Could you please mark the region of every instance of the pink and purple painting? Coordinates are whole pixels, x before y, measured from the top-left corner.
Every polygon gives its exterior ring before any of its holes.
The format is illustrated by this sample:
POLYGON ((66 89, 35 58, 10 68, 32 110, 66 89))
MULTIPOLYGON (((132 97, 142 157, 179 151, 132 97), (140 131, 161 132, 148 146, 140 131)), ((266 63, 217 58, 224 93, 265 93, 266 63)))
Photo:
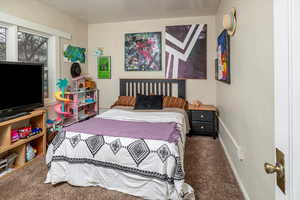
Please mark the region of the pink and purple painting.
POLYGON ((166 26, 166 47, 165 51, 166 55, 166 71, 165 76, 169 79, 207 79, 207 24, 194 24, 191 25, 166 26))
POLYGON ((125 34, 125 71, 159 71, 162 69, 161 64, 161 32, 148 32, 144 33, 133 33, 125 34))

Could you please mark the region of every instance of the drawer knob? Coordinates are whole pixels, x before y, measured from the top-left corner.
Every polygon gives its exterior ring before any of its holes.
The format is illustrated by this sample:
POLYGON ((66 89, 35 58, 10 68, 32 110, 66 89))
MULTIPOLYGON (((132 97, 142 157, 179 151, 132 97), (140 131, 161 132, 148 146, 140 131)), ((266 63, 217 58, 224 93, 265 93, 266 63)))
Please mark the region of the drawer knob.
POLYGON ((202 129, 204 129, 204 126, 199 127, 202 129))
POLYGON ((202 118, 204 118, 204 115, 199 116, 202 118))

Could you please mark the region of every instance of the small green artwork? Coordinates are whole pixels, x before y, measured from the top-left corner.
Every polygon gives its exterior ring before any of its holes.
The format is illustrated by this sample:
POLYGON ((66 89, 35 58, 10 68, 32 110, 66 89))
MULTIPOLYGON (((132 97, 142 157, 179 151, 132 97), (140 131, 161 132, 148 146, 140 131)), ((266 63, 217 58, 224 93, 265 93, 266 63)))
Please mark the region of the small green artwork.
POLYGON ((98 78, 101 79, 111 79, 111 57, 109 56, 101 56, 99 57, 98 58, 98 78))
POLYGON ((70 45, 65 45, 64 48, 64 61, 67 62, 72 62, 72 63, 76 62, 85 63, 86 55, 85 57, 86 52, 86 48, 82 48, 70 45))

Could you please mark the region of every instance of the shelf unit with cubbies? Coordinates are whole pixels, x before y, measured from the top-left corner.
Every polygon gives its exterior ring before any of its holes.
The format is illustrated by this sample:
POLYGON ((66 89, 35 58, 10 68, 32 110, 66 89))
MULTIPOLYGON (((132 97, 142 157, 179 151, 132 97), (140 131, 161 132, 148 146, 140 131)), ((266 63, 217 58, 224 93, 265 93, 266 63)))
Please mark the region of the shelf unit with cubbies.
POLYGON ((0 159, 12 153, 16 153, 17 155, 13 168, 9 173, 7 173, 2 177, 0 173, 0 178, 1 178, 10 174, 18 169, 22 168, 27 165, 31 164, 33 161, 42 156, 45 155, 46 151, 46 110, 36 110, 27 115, 6 121, 0 123, 0 159), (29 137, 25 139, 19 139, 18 141, 14 142, 11 141, 11 130, 15 128, 20 128, 29 124, 33 127, 31 128, 42 128, 42 132, 41 132, 36 135, 29 137), (26 162, 26 145, 29 144, 37 150, 36 157, 30 161, 26 162))
POLYGON ((68 104, 65 104, 65 110, 73 115, 71 118, 65 118, 64 121, 64 125, 67 126, 75 123, 89 118, 94 116, 98 114, 98 109, 99 111, 98 104, 98 100, 99 90, 97 89, 81 89, 83 90, 75 91, 71 91, 67 93, 69 94, 65 94, 65 98, 70 99, 71 99, 72 102, 68 104), (85 100, 89 99, 93 101, 90 102, 85 100))

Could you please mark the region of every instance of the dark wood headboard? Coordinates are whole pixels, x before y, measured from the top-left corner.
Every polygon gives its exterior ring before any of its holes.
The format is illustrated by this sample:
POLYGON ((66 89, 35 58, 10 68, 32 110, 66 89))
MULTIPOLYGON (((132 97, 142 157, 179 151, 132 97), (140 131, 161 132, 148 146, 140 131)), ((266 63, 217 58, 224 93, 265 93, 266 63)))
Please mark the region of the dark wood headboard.
POLYGON ((120 79, 120 96, 136 96, 136 94, 141 94, 148 95, 153 94, 167 96, 173 96, 176 94, 172 94, 174 84, 178 85, 177 86, 178 91, 176 96, 185 99, 186 97, 186 81, 184 80, 170 79, 120 79))

